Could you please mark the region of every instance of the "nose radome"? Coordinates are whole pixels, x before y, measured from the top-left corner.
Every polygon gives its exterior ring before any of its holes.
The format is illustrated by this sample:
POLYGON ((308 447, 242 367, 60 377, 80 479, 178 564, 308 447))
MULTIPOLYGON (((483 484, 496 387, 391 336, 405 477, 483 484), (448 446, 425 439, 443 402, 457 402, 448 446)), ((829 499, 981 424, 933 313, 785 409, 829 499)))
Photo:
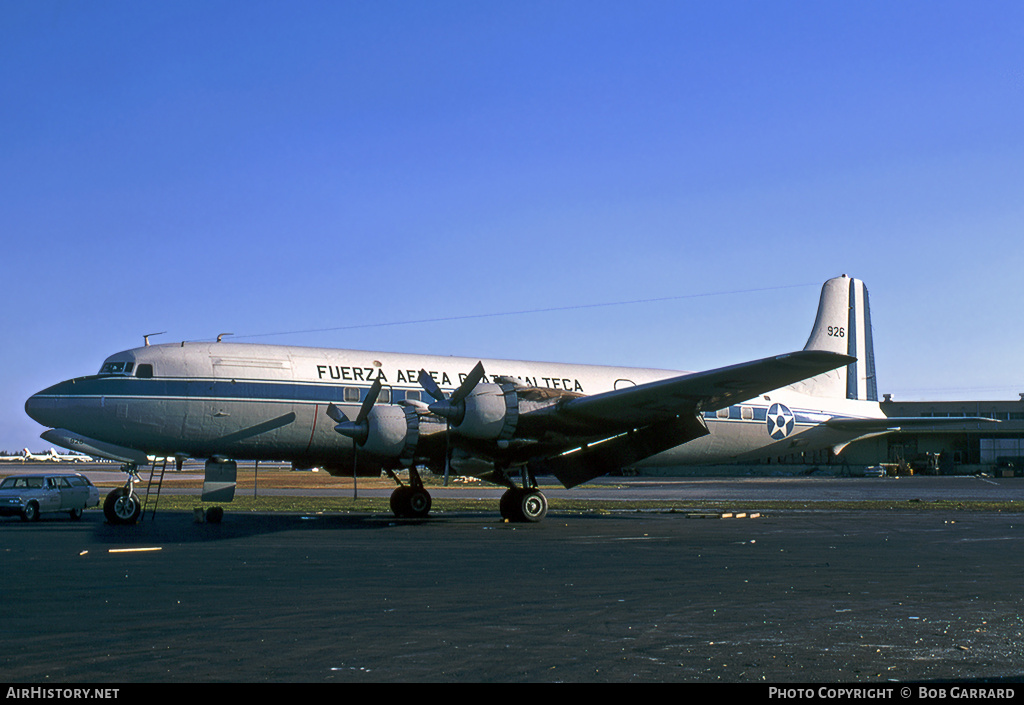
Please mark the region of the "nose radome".
POLYGON ((56 399, 41 392, 30 396, 25 403, 25 412, 31 418, 42 425, 52 427, 59 425, 59 422, 54 417, 56 410, 56 399))
POLYGON ((41 423, 40 416, 43 412, 43 399, 38 394, 30 396, 25 403, 25 411, 28 416, 34 420, 41 423))

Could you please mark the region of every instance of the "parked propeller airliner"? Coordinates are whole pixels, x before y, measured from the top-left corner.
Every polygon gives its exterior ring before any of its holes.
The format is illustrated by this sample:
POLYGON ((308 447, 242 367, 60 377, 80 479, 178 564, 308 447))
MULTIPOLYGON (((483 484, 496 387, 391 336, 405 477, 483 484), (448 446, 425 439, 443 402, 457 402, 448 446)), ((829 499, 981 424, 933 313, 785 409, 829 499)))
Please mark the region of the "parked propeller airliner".
MULTIPOLYGON (((50 429, 42 437, 65 448, 123 462, 131 475, 152 456, 207 458, 207 475, 230 462, 229 482, 233 483, 235 459, 284 460, 301 467, 322 466, 334 475, 387 474, 398 483, 390 504, 397 516, 426 517, 432 503, 418 470, 477 476, 509 488, 500 501, 501 516, 514 521, 540 521, 547 511, 547 500, 537 487, 538 474, 552 474, 568 488, 625 467, 742 461, 830 448, 838 452, 852 440, 922 420, 886 419, 877 402, 868 296, 862 281, 842 276, 824 283, 814 328, 803 350, 703 372, 686 373, 649 369, 494 360, 221 342, 150 345, 110 355, 97 374, 61 382, 32 396, 25 404, 28 415, 50 429), (408 484, 403 484, 396 472, 408 469, 408 484)), ((131 480, 110 494, 105 508, 110 521, 133 521, 140 511, 131 480)))

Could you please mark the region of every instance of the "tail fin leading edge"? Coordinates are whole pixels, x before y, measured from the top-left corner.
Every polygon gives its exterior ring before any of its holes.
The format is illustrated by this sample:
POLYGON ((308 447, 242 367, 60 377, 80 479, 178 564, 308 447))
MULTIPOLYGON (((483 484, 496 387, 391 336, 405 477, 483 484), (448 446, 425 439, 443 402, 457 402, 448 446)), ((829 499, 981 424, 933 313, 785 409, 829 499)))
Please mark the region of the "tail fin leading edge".
POLYGON ((815 323, 804 349, 829 351, 857 357, 856 361, 846 366, 793 385, 794 390, 813 396, 873 401, 878 401, 868 292, 863 282, 844 275, 827 281, 823 286, 815 323))

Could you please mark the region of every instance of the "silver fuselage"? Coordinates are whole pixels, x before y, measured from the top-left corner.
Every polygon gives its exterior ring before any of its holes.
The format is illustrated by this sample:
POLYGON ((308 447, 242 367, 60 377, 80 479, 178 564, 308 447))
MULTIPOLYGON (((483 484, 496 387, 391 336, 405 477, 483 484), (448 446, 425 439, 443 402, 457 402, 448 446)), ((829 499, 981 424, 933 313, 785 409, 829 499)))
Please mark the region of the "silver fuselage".
MULTIPOLYGON (((184 343, 141 347, 114 354, 105 361, 100 374, 64 381, 30 397, 25 411, 40 424, 155 456, 184 455, 197 458, 222 457, 237 459, 280 460, 342 472, 349 467, 354 442, 336 432, 325 411, 332 402, 353 418, 373 381, 380 379, 384 391, 378 403, 414 402, 426 396, 417 380, 420 369, 427 370, 444 392, 449 392, 463 381, 478 359, 303 347, 229 343, 184 343)), ((646 459, 642 464, 666 466, 768 458, 840 445, 852 437, 821 425, 831 417, 882 418, 877 402, 819 398, 781 389, 725 409, 701 411, 710 434, 646 459)), ((589 395, 686 374, 667 370, 483 359, 487 382, 508 377, 528 387, 550 390, 552 395, 589 395)))

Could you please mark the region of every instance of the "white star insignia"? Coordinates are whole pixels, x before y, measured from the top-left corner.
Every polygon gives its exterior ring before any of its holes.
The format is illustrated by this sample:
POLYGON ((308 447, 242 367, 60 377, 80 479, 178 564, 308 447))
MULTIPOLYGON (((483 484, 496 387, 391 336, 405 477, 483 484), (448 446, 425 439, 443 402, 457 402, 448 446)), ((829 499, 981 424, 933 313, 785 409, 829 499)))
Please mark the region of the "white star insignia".
POLYGON ((795 424, 795 418, 791 411, 784 405, 776 403, 771 406, 767 415, 767 422, 768 432, 771 438, 778 440, 785 438, 793 431, 795 424))

